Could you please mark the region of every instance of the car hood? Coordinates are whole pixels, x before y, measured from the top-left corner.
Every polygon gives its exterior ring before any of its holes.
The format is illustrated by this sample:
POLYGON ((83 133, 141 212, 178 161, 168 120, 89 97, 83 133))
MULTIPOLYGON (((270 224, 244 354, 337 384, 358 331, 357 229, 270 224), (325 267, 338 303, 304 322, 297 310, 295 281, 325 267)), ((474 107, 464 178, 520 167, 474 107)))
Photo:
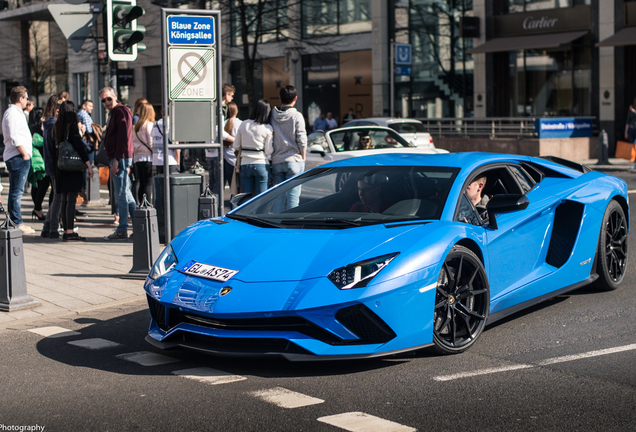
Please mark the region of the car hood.
POLYGON ((382 224, 363 227, 336 230, 330 229, 289 229, 263 228, 237 221, 219 225, 213 222, 206 222, 199 225, 186 243, 177 253, 178 270, 192 260, 202 263, 238 271, 233 278, 245 282, 272 282, 297 281, 327 276, 334 269, 365 259, 399 251, 399 245, 405 243, 398 240, 406 234, 422 225, 408 225, 388 228, 382 224))

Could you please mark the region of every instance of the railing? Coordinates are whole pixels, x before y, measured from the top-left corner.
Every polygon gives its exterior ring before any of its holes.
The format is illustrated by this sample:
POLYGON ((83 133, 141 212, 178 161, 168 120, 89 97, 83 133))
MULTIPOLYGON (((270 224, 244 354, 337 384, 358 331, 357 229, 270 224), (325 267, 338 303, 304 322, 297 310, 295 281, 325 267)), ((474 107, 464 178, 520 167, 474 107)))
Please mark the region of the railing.
MULTIPOLYGON (((499 117, 477 118, 467 117, 469 118, 418 118, 424 125, 428 132, 435 136, 487 137, 492 138, 506 137, 527 138, 536 138, 535 125, 535 120, 539 117, 499 117)), ((595 122, 595 136, 597 133, 597 126, 595 122)))

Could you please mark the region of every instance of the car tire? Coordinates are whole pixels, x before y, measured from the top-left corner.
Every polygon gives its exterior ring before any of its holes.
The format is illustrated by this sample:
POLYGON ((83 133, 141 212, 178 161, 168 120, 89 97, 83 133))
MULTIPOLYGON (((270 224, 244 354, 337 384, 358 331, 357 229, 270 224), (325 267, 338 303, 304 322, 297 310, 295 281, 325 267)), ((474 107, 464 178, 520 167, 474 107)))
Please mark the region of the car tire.
POLYGON ((628 237, 627 222, 624 211, 620 204, 613 199, 608 205, 604 214, 598 244, 596 260, 596 271, 599 277, 595 283, 596 287, 602 290, 614 290, 619 287, 624 277, 627 266, 627 243, 628 237))
POLYGON ((434 310, 433 335, 434 351, 443 354, 454 354, 463 352, 473 345, 484 329, 489 311, 489 287, 486 272, 480 259, 470 250, 461 246, 454 246, 446 257, 438 278, 434 310))

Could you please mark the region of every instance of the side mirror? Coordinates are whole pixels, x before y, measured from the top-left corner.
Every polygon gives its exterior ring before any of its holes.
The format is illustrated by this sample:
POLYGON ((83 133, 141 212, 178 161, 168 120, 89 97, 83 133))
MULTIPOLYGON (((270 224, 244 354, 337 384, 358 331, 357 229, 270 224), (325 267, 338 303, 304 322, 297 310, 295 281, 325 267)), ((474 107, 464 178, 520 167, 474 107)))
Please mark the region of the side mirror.
POLYGON ((317 144, 313 144, 315 145, 311 145, 308 150, 309 150, 310 153, 320 154, 323 158, 325 155, 325 154, 324 150, 322 146, 317 144))
POLYGON ((518 194, 504 194, 502 195, 495 195, 489 201, 486 206, 489 220, 489 224, 492 229, 498 229, 495 213, 512 212, 525 209, 529 206, 529 201, 526 195, 518 194))
POLYGON ((253 197, 253 193, 241 193, 234 196, 230 199, 230 204, 231 202, 232 209, 234 209, 240 206, 249 200, 253 197))

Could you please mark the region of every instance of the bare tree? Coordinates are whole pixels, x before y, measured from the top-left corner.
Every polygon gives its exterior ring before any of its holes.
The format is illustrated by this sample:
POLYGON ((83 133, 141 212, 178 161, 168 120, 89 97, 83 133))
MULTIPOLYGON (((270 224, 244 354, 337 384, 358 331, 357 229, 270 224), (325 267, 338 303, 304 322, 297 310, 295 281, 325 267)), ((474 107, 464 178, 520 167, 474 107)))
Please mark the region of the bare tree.
POLYGON ((45 88, 46 82, 54 73, 54 70, 49 49, 48 26, 48 22, 41 22, 35 21, 29 23, 29 55, 30 75, 32 86, 31 93, 36 97, 36 104, 39 104, 39 95, 46 92, 45 88))

